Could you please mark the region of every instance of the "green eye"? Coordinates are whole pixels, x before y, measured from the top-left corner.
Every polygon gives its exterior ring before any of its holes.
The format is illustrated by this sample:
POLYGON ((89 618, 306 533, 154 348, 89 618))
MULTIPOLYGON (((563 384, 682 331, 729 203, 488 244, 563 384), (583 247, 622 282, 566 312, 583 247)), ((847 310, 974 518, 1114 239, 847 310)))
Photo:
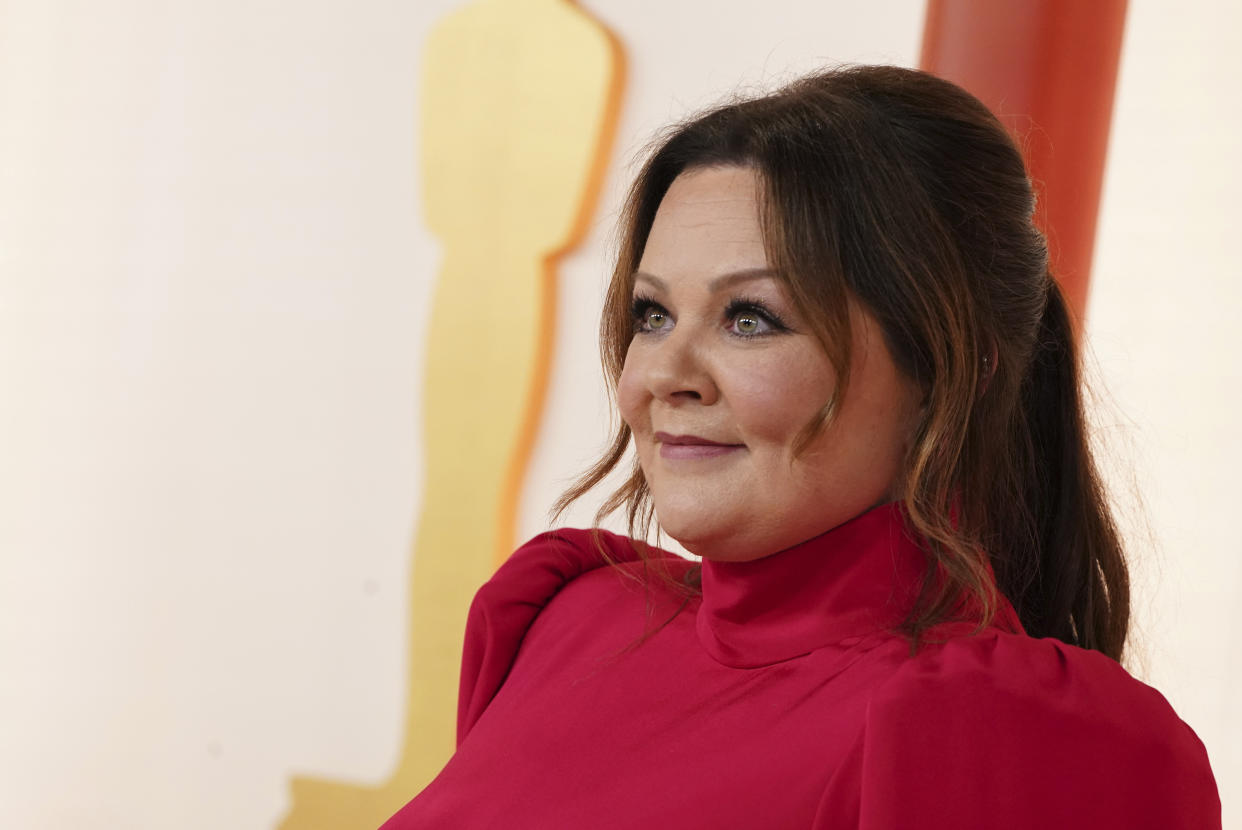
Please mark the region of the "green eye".
POLYGON ((664 331, 672 326, 672 321, 666 309, 648 297, 640 295, 633 298, 631 312, 634 334, 651 333, 664 331))
POLYGON ((747 338, 758 338, 788 330, 777 315, 757 300, 738 298, 731 302, 725 312, 728 330, 736 337, 747 338))

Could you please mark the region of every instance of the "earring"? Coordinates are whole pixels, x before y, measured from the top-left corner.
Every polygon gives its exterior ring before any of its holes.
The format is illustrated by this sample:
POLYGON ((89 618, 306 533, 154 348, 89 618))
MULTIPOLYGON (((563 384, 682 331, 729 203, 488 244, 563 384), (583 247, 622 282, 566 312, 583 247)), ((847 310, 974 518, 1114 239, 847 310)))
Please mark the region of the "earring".
POLYGON ((992 375, 992 354, 985 354, 982 358, 982 368, 978 392, 979 398, 985 393, 990 383, 992 375))

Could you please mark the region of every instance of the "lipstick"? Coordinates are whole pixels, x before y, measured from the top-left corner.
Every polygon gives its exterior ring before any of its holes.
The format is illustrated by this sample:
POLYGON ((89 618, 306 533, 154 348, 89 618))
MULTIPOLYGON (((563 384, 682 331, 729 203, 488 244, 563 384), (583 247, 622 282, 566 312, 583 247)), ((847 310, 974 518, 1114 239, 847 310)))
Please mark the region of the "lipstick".
POLYGON ((704 459, 713 458, 728 454, 743 448, 744 444, 728 444, 693 435, 675 435, 663 432, 655 432, 654 437, 660 444, 660 457, 668 459, 704 459))

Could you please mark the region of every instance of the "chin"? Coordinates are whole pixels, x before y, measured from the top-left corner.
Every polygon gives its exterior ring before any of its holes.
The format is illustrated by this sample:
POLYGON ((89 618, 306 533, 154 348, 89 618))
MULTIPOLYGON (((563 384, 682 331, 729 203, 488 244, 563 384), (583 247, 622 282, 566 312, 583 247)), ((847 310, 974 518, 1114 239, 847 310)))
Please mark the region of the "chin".
POLYGON ((745 561, 761 558, 775 551, 765 549, 757 542, 749 541, 736 531, 737 524, 720 525, 719 521, 709 521, 701 518, 697 521, 660 523, 661 532, 675 540, 689 553, 704 558, 721 561, 745 561))
POLYGON ((721 539, 721 531, 713 526, 708 517, 679 515, 674 511, 669 516, 662 515, 657 512, 657 520, 661 532, 674 540, 689 552, 701 557, 706 549, 710 551, 721 539))

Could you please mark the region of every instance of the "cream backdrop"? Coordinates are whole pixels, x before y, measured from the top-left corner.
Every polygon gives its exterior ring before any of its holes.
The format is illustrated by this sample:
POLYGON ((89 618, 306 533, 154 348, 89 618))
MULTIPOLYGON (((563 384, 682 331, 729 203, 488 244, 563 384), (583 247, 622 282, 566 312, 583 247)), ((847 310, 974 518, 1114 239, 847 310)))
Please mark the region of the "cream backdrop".
MULTIPOLYGON (((269 828, 285 812, 292 773, 376 783, 391 771, 401 731, 410 539, 420 499, 419 393, 430 286, 440 255, 420 221, 416 97, 421 44, 454 2, 181 2, 0 1, 0 617, 0 826, 8 828, 269 828)), ((1137 611, 1146 658, 1138 671, 1161 689, 1206 742, 1222 789, 1227 827, 1242 830, 1242 610, 1242 546, 1233 532, 1242 450, 1230 420, 1242 407, 1236 229, 1242 225, 1240 6, 1226 2, 1133 0, 1126 34, 1087 328, 1106 400, 1103 419, 1120 490, 1145 494, 1147 520, 1127 524, 1141 554, 1137 611)), ((604 441, 607 418, 593 340, 614 212, 634 156, 655 127, 729 91, 768 83, 825 61, 917 62, 922 2, 597 0, 582 4, 620 37, 628 69, 615 156, 587 242, 563 262, 550 396, 518 517, 523 537, 543 529, 547 505, 604 441)), ((590 504, 567 518, 587 522, 590 504)))

